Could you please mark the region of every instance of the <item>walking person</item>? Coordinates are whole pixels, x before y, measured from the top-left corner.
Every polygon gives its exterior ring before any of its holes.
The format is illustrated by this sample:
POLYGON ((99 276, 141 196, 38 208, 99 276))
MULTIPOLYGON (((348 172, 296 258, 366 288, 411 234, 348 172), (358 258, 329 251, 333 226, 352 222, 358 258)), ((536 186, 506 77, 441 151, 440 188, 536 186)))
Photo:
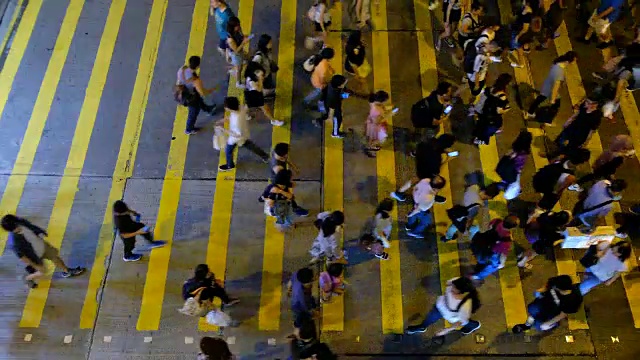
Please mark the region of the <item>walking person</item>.
POLYGON ((216 31, 219 37, 218 51, 219 51, 221 55, 224 55, 229 63, 231 62, 230 55, 228 52, 229 46, 228 48, 227 39, 229 38, 229 34, 227 31, 227 25, 230 18, 235 17, 233 11, 224 0, 211 0, 211 6, 215 20, 216 24, 216 31))
POLYGON ((330 10, 327 3, 327 0, 314 0, 314 3, 309 10, 307 14, 308 18, 312 21, 314 28, 314 36, 305 38, 305 46, 310 50, 318 44, 323 44, 327 41, 328 29, 331 24, 331 17, 330 10))
POLYGON ((410 335, 412 334, 425 332, 427 328, 441 319, 445 320, 452 325, 439 331, 434 335, 439 339, 437 340, 441 345, 443 341, 442 337, 453 331, 458 330, 464 335, 470 334, 481 327, 481 323, 470 318, 479 309, 481 305, 478 293, 472 282, 468 278, 458 277, 447 280, 447 286, 444 294, 438 297, 434 306, 425 317, 421 324, 407 327, 405 332, 410 335))
POLYGON ((451 102, 452 100, 453 88, 451 84, 447 82, 440 82, 435 90, 430 93, 426 98, 424 98, 412 105, 411 114, 411 119, 414 130, 412 135, 411 144, 412 149, 409 153, 409 156, 415 157, 418 143, 427 142, 436 136, 441 128, 441 124, 448 119, 452 109, 451 102))
POLYGON ((590 157, 590 151, 586 149, 579 149, 573 153, 562 157, 538 170, 534 175, 532 180, 532 184, 535 191, 544 195, 538 203, 537 207, 546 210, 552 210, 555 205, 559 200, 564 190, 575 183, 577 179, 575 175, 575 167, 588 161, 590 157))
POLYGON ((613 180, 616 172, 623 163, 625 159, 631 158, 635 155, 635 151, 632 139, 629 135, 623 135, 621 134, 614 137, 611 141, 608 149, 601 154, 592 165, 594 171, 577 179, 576 183, 568 187, 569 190, 579 192, 583 191, 582 185, 586 183, 603 179, 609 180, 613 180))
POLYGON ((345 133, 341 129, 343 118, 342 103, 344 99, 348 98, 349 94, 345 92, 345 88, 347 81, 345 77, 341 75, 333 75, 333 76, 326 92, 326 102, 325 104, 327 112, 319 119, 323 121, 329 119, 332 121, 332 132, 331 137, 341 139, 345 137, 345 133))
POLYGON ((343 280, 344 265, 340 263, 335 262, 327 265, 326 270, 319 274, 319 285, 321 292, 320 303, 328 303, 333 295, 343 295, 345 288, 345 284, 343 280))
MULTIPOLYGON (((485 81, 488 70, 489 64, 494 61, 490 55, 498 49, 498 48, 495 42, 483 43, 483 39, 486 39, 486 35, 485 31, 474 45, 473 41, 468 42, 464 50, 464 60, 463 69, 466 75, 466 79, 472 96, 471 102, 474 103, 477 97, 483 90, 485 86, 485 81)), ((457 93, 461 93, 461 88, 458 88, 457 93)))
POLYGON ((236 87, 240 89, 244 88, 244 85, 240 82, 241 76, 241 72, 244 59, 246 53, 253 35, 245 36, 242 31, 239 18, 233 16, 227 22, 227 31, 229 35, 227 39, 227 45, 232 67, 231 74, 236 76, 236 87))
POLYGON ((562 211, 556 212, 548 211, 538 215, 536 214, 530 218, 525 226, 525 236, 531 248, 520 252, 517 256, 517 266, 526 269, 532 269, 531 261, 540 254, 544 254, 559 242, 561 242, 565 239, 564 231, 571 219, 571 214, 567 211, 562 211))
POLYGON ((531 146, 533 139, 532 133, 523 128, 511 145, 511 150, 506 154, 502 156, 496 167, 496 172, 501 178, 499 185, 504 191, 504 196, 505 200, 509 201, 518 197, 521 191, 521 181, 520 177, 531 151, 531 146))
POLYGON ((302 325, 308 321, 316 317, 318 313, 319 304, 313 295, 313 291, 312 287, 314 282, 315 277, 312 269, 305 267, 293 273, 290 280, 287 285, 287 295, 291 300, 291 310, 293 314, 294 330, 294 332, 299 331, 302 325))
POLYGON ((453 38, 452 34, 453 30, 458 28, 458 23, 462 16, 462 0, 443 0, 443 18, 444 30, 439 36, 437 40, 435 45, 435 49, 439 51, 441 47, 441 42, 444 41, 449 47, 453 48, 455 45, 451 38, 453 38))
POLYGON ((79 267, 69 268, 64 261, 60 258, 59 250, 43 239, 48 235, 45 230, 33 224, 27 220, 8 213, 2 218, 1 223, 2 228, 8 232, 8 242, 9 246, 17 257, 26 265, 25 269, 27 274, 22 277, 28 287, 33 289, 38 286, 36 280, 42 277, 47 273, 44 262, 45 259, 53 262, 55 266, 63 271, 62 276, 67 278, 79 275, 85 272, 87 268, 79 267))
POLYGON ((463 51, 467 42, 467 41, 478 38, 483 28, 482 19, 484 15, 484 5, 477 1, 472 1, 470 11, 463 16, 458 27, 458 47, 454 56, 454 63, 458 66, 463 62, 463 51))
POLYGON ((142 255, 133 253, 135 246, 136 236, 140 235, 144 238, 152 249, 166 245, 166 241, 154 240, 151 228, 143 223, 139 222, 140 214, 129 208, 127 204, 121 200, 117 200, 113 205, 114 225, 124 245, 123 261, 130 262, 141 260, 142 255), (135 216, 135 221, 131 217, 135 216))
POLYGON ((346 73, 352 76, 357 85, 357 91, 365 94, 369 92, 368 88, 367 78, 372 70, 371 66, 366 58, 366 48, 364 43, 362 40, 362 34, 360 30, 350 32, 345 49, 345 60, 344 69, 346 73))
POLYGON ((264 88, 265 74, 265 70, 258 62, 251 61, 246 66, 244 75, 245 77, 244 96, 246 105, 251 113, 255 112, 255 109, 259 109, 262 113, 270 122, 274 126, 281 126, 285 123, 279 120, 275 120, 272 112, 269 106, 265 102, 264 88))
POLYGON ((322 113, 326 112, 324 103, 328 86, 335 73, 330 61, 334 58, 335 52, 332 48, 324 47, 316 57, 312 73, 311 74, 311 82, 314 89, 304 98, 303 102, 306 107, 310 107, 311 101, 318 101, 318 110, 322 113))
POLYGON ((594 228, 598 219, 606 217, 610 213, 613 208, 613 203, 622 199, 621 193, 627 188, 627 182, 621 179, 616 179, 612 181, 606 180, 602 180, 593 185, 589 190, 585 199, 577 202, 573 212, 575 219, 579 220, 586 230, 590 230, 594 228))
POLYGON ((275 84, 274 75, 279 69, 276 62, 273 58, 273 47, 272 37, 267 34, 262 34, 258 40, 257 49, 251 61, 258 63, 264 71, 263 82, 263 93, 265 97, 271 97, 275 95, 275 84))
POLYGON ((511 75, 504 73, 499 76, 492 87, 488 88, 483 91, 479 100, 474 108, 477 117, 477 121, 473 131, 474 139, 474 144, 479 145, 485 145, 489 144, 490 138, 501 130, 503 125, 503 120, 502 115, 511 109, 506 91, 512 79, 511 75))
POLYGON ((582 281, 579 286, 580 291, 583 296, 599 285, 604 284, 608 286, 615 282, 622 274, 628 271, 627 261, 631 255, 631 244, 627 241, 622 240, 615 242, 600 241, 597 244, 591 245, 581 260, 582 265, 587 267, 582 281))
POLYGON ((390 103, 390 98, 388 93, 384 91, 379 91, 369 96, 369 104, 370 108, 368 116, 365 123, 365 136, 367 143, 365 150, 366 155, 370 157, 376 157, 376 151, 379 151, 388 137, 388 128, 389 120, 394 113, 393 107, 390 103))
MULTIPOLYGON (((250 133, 246 109, 241 107, 239 100, 235 97, 225 97, 224 104, 225 109, 228 113, 228 120, 229 122, 227 143, 225 148, 226 164, 219 165, 219 171, 230 171, 236 167, 233 157, 233 152, 237 146, 244 148, 252 152, 262 159, 265 163, 270 159, 267 153, 250 140, 250 133)), ((216 125, 224 127, 224 118, 216 125)))
MULTIPOLYGON (((570 64, 575 64, 578 55, 573 51, 569 51, 555 59, 551 68, 543 84, 539 94, 524 115, 525 119, 536 118, 536 112, 541 104, 547 100, 548 100, 556 115, 560 105, 559 96, 560 87, 565 80, 566 67, 570 64)), ((537 119, 540 121, 546 123, 551 123, 555 114, 550 118, 537 119)))
POLYGON ((572 278, 568 275, 562 275, 549 278, 544 288, 538 289, 535 293, 535 299, 527 305, 528 317, 524 324, 517 324, 512 328, 512 332, 518 334, 528 330, 534 327, 539 331, 548 331, 557 327, 560 321, 568 317, 569 314, 575 314, 580 309, 583 299, 579 289, 578 284, 574 284, 572 278))
POLYGON ((211 115, 215 114, 216 104, 208 105, 202 99, 211 93, 216 89, 209 89, 205 88, 197 72, 200 66, 201 60, 200 56, 191 56, 188 60, 188 64, 181 67, 177 73, 177 80, 176 84, 180 93, 181 104, 188 107, 188 113, 186 125, 185 134, 190 135, 197 133, 201 128, 195 126, 197 118, 201 110, 211 115))
POLYGON ((339 248, 339 238, 341 235, 344 218, 341 211, 332 213, 324 212, 322 218, 318 218, 317 223, 319 227, 319 232, 315 239, 309 252, 312 257, 310 264, 314 264, 324 260, 328 263, 339 263, 346 264, 345 252, 345 248, 339 248))
POLYGON ((471 250, 477 261, 475 268, 470 278, 475 281, 480 281, 497 271, 505 266, 508 253, 511 251, 512 244, 511 231, 519 225, 519 220, 517 216, 513 215, 509 215, 502 219, 494 219, 490 221, 488 230, 484 232, 479 232, 475 234, 471 234, 472 239, 471 246, 471 250))
POLYGON ((371 4, 371 0, 353 0, 354 5, 354 10, 357 26, 361 29, 368 26, 370 27, 371 11, 370 12, 371 4))
POLYGON ((559 154, 568 154, 574 152, 578 149, 583 147, 589 143, 593 134, 598 130, 602 120, 603 114, 600 108, 599 103, 596 99, 589 98, 585 98, 583 102, 579 104, 573 115, 566 121, 561 132, 554 141, 558 149, 557 154, 553 154, 551 158, 555 157, 559 154))
MULTIPOLYGON (((272 173, 271 175, 270 182, 264 190, 258 201, 261 202, 265 202, 270 196, 272 190, 276 185, 276 181, 280 181, 282 183, 288 178, 287 188, 294 188, 295 184, 292 179, 294 171, 298 171, 296 166, 287 162, 284 167, 281 160, 276 160, 274 163, 274 158, 279 155, 273 154, 271 160, 270 165, 272 173), (278 176, 281 171, 280 180, 277 180, 278 176)), ((304 217, 309 216, 309 211, 298 204, 294 195, 290 200, 293 213, 297 216, 304 217)), ((271 211, 271 207, 265 207, 265 213, 269 216, 275 216, 271 211)), ((281 143, 281 144, 288 145, 288 144, 281 143)), ((287 150, 288 153, 288 146, 287 150)))
POLYGON ((182 294, 184 301, 193 296, 192 293, 196 290, 203 287, 213 289, 213 296, 220 298, 225 306, 231 306, 239 303, 239 299, 229 297, 225 289, 222 281, 216 278, 214 274, 210 270, 209 266, 206 264, 200 264, 196 266, 193 277, 185 281, 182 288, 182 294))
POLYGON ((419 239, 424 238, 427 230, 435 224, 430 210, 436 201, 437 192, 446 186, 446 180, 442 177, 438 175, 432 179, 426 178, 419 181, 413 188, 413 193, 414 207, 411 213, 408 214, 408 219, 405 228, 408 236, 419 239))
POLYGON ((488 207, 488 200, 494 199, 499 193, 500 189, 498 183, 492 183, 482 190, 478 184, 471 185, 466 188, 463 197, 463 201, 446 211, 451 223, 446 232, 441 238, 442 242, 458 239, 459 235, 469 233, 474 234, 479 231, 479 226, 473 224, 474 220, 478 215, 481 209, 488 207))
POLYGON ((630 235, 636 235, 640 233, 640 204, 633 204, 627 211, 622 213, 622 216, 620 226, 616 230, 616 237, 621 238, 626 238, 630 235))
POLYGON ((382 260, 387 260, 389 255, 383 250, 390 247, 389 238, 391 235, 393 225, 390 213, 393 210, 394 204, 392 199, 384 198, 378 205, 375 212, 375 215, 366 221, 360 238, 360 242, 363 247, 374 254, 374 256, 382 260))
POLYGON ((591 17, 588 21, 589 27, 583 39, 579 39, 585 43, 589 43, 594 32, 595 32, 601 42, 597 46, 598 49, 604 49, 613 45, 613 37, 610 29, 610 25, 617 20, 622 12, 625 2, 624 0, 601 0, 598 8, 593 13, 591 17))
MULTIPOLYGON (((277 217, 275 223, 280 230, 284 231, 294 226, 293 220, 294 210, 293 202, 295 201, 293 189, 292 172, 289 170, 280 170, 276 175, 274 184, 270 188, 265 197, 265 215, 277 217)), ((299 216, 304 216, 308 215, 308 211, 306 214, 299 216)))
POLYGON ((533 32, 531 26, 534 15, 534 11, 532 8, 532 0, 525 0, 522 4, 522 8, 517 14, 514 24, 512 26, 512 33, 510 50, 510 54, 517 61, 511 62, 511 66, 515 68, 522 68, 524 63, 525 52, 527 55, 530 51, 530 46, 533 41, 533 32))

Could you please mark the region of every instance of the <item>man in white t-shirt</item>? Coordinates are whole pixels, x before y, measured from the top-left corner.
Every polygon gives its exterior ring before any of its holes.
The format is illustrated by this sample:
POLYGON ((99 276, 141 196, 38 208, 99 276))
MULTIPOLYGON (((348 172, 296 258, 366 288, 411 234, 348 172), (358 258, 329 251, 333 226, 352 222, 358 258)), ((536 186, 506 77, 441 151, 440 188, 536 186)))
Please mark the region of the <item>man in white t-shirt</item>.
POLYGON ((446 185, 446 180, 442 177, 437 175, 430 179, 426 178, 419 181, 413 188, 413 198, 415 205, 413 211, 408 215, 408 219, 406 227, 407 235, 416 238, 423 238, 426 231, 433 223, 431 217, 430 210, 435 202, 437 192, 446 185))
MULTIPOLYGON (((269 155, 255 144, 250 138, 249 124, 245 108, 242 108, 237 97, 228 97, 224 99, 225 110, 229 112, 229 121, 227 145, 225 146, 226 164, 219 165, 219 171, 223 172, 233 170, 235 167, 233 156, 234 151, 237 146, 247 149, 261 158, 263 162, 267 163, 269 159, 269 155)), ((224 119, 217 124, 221 127, 224 123, 224 119)))
POLYGON ((593 265, 587 268, 583 279, 579 286, 580 291, 583 296, 595 287, 603 283, 610 285, 619 278, 621 274, 628 271, 628 267, 626 261, 631 255, 631 245, 626 241, 620 241, 613 244, 603 241, 597 244, 597 250, 596 254, 597 262, 593 265))

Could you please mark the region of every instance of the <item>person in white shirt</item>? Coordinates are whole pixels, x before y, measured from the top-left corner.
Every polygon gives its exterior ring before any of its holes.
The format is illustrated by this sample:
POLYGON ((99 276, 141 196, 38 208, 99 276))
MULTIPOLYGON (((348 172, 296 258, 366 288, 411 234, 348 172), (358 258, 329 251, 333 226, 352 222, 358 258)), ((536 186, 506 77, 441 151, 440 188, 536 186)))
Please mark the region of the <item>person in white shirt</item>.
POLYGON ((413 210, 408 216, 408 221, 405 229, 407 230, 407 235, 416 238, 424 238, 424 235, 427 230, 433 223, 430 212, 431 208, 436 201, 436 193, 446 185, 446 180, 437 174, 433 179, 426 178, 419 181, 413 188, 413 198, 415 205, 413 210))
POLYGON ((473 73, 467 73, 467 78, 472 96, 477 97, 485 87, 485 81, 488 70, 489 64, 495 60, 490 55, 499 49, 498 45, 494 42, 482 42, 488 38, 481 37, 476 44, 477 52, 474 62, 473 69, 473 73))
POLYGON ((459 330, 465 335, 469 334, 480 328, 481 323, 470 319, 471 315, 480 307, 480 301, 477 291, 469 278, 458 277, 449 280, 444 294, 437 298, 436 303, 421 324, 407 327, 406 334, 412 334, 425 332, 428 327, 443 318, 451 324, 451 326, 443 329, 436 333, 436 337, 441 337, 461 327, 459 330))
MULTIPOLYGON (((228 163, 219 166, 219 171, 229 171, 235 168, 233 153, 237 145, 247 149, 258 155, 266 164, 269 159, 268 154, 249 139, 250 136, 248 120, 245 108, 241 108, 238 98, 234 97, 226 97, 224 101, 225 110, 229 112, 229 117, 228 137, 227 144, 225 148, 226 162, 228 163)), ((224 123, 224 119, 217 124, 221 127, 224 123)))
POLYGON ((326 211, 318 214, 314 224, 319 231, 317 236, 310 250, 310 254, 312 257, 310 264, 318 263, 321 259, 325 259, 330 262, 336 262, 347 263, 344 248, 340 251, 338 248, 344 222, 344 214, 340 211, 334 211, 332 212, 326 211))
POLYGON ((581 294, 584 296, 595 287, 603 283, 610 285, 618 279, 621 274, 628 271, 628 267, 625 261, 631 256, 631 246, 629 242, 623 240, 613 243, 602 241, 597 244, 595 250, 595 264, 587 268, 583 279, 579 286, 581 294))

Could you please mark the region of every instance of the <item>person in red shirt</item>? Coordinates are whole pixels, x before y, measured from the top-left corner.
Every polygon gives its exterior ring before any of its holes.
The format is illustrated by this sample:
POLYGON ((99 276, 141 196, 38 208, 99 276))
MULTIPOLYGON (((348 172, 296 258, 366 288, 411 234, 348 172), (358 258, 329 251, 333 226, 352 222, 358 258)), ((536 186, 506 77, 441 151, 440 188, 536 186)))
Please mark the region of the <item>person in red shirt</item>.
POLYGON ((509 215, 502 219, 494 219, 490 221, 488 230, 484 232, 473 234, 471 248, 473 255, 477 258, 477 263, 474 272, 471 276, 472 280, 479 281, 485 278, 500 269, 504 267, 508 253, 511 251, 512 242, 511 235, 511 230, 517 227, 519 223, 518 217, 514 215, 509 215))

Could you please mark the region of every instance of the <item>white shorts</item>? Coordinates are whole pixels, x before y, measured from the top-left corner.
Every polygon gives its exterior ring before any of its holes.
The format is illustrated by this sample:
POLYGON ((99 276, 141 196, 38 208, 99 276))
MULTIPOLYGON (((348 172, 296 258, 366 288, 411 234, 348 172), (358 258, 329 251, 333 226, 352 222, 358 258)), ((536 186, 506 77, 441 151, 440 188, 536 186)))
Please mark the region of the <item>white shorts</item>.
POLYGON ((597 14, 597 10, 595 10, 592 15, 592 17, 588 20, 588 24, 592 27, 593 27, 596 33, 599 34, 605 34, 608 30, 611 24, 610 23, 608 19, 596 19, 595 17, 597 14))

